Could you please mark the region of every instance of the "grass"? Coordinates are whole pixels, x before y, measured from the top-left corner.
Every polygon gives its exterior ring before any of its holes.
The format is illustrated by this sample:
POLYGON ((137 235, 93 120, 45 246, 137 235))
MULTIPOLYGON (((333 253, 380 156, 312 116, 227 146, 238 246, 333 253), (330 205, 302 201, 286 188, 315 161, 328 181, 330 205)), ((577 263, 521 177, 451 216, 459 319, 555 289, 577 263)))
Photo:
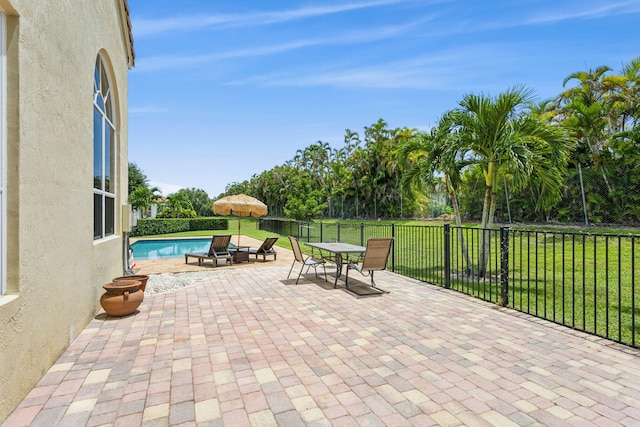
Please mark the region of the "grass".
POLYGON ((639 240, 622 236, 571 234, 549 235, 545 233, 528 233, 522 236, 515 235, 513 241, 516 246, 511 267, 512 305, 516 308, 576 328, 625 342, 640 343, 640 336, 636 336, 640 330, 640 307, 634 307, 636 295, 635 282, 640 276, 640 263, 637 258, 639 240))
MULTIPOLYGON (((640 278, 640 239, 636 237, 550 232, 511 231, 509 235, 508 270, 508 306, 568 326, 636 346, 640 344, 640 310, 635 282, 640 278)), ((423 230, 396 230, 397 241, 395 270, 400 273, 441 285, 445 284, 443 232, 429 229, 423 230)), ((451 288, 499 304, 504 304, 502 294, 499 232, 492 233, 491 244, 492 251, 487 273, 482 277, 464 274, 466 267, 457 233, 452 231, 451 248, 451 288)), ((464 229, 464 234, 471 262, 477 269, 481 231, 464 229)))

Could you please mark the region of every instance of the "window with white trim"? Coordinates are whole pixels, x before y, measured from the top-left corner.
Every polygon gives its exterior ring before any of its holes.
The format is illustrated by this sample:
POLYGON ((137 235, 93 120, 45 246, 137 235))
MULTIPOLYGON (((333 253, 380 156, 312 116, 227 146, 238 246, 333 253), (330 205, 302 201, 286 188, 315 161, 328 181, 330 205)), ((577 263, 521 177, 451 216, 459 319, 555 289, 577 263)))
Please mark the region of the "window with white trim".
POLYGON ((6 106, 7 94, 6 59, 6 16, 0 9, 0 297, 6 293, 6 278, 7 274, 6 270, 7 252, 6 245, 7 245, 6 204, 6 179, 7 169, 6 158, 7 154, 6 145, 7 134, 6 127, 6 106))
POLYGON ((96 62, 94 74, 94 95, 93 99, 94 109, 94 191, 94 241, 115 234, 115 227, 115 134, 116 130, 113 118, 112 95, 109 83, 108 74, 102 59, 98 56, 96 62))

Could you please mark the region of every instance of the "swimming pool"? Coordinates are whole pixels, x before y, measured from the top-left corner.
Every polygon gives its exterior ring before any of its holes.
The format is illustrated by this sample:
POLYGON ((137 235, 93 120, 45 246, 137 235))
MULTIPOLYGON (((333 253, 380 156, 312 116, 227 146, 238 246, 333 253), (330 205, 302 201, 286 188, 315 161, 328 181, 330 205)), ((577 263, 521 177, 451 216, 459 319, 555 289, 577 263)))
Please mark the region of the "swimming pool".
POLYGON ((198 252, 207 252, 211 243, 211 238, 189 238, 185 239, 159 239, 139 240, 129 245, 133 252, 133 260, 152 260, 172 258, 178 258, 183 256, 187 253, 198 252))

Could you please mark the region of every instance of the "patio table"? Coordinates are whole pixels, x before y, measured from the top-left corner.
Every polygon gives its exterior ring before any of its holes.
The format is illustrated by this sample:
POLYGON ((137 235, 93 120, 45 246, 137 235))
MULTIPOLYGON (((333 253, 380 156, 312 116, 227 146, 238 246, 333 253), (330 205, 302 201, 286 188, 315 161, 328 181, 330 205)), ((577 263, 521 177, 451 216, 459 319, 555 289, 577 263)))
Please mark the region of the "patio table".
POLYGON ((335 254, 334 260, 336 265, 336 276, 334 284, 334 288, 336 288, 339 277, 341 276, 343 263, 343 253, 348 259, 348 255, 354 253, 361 254, 366 251, 366 247, 340 242, 309 242, 304 245, 324 251, 335 254))
POLYGON ((249 262, 249 250, 250 246, 236 245, 229 248, 229 252, 233 257, 233 262, 236 263, 245 262, 249 262))

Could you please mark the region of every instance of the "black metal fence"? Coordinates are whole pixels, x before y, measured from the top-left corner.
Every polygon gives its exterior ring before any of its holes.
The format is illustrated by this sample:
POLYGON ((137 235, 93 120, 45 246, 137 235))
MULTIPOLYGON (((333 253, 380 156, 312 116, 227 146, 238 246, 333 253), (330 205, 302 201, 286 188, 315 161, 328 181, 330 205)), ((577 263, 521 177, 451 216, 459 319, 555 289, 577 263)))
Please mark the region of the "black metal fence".
POLYGON ((449 226, 420 226, 387 224, 309 223, 267 218, 260 220, 260 228, 282 235, 293 235, 303 241, 340 241, 364 246, 370 237, 395 237, 388 267, 391 271, 426 282, 461 292, 592 334, 634 347, 640 348, 640 285, 635 286, 640 277, 640 235, 616 235, 574 232, 517 230, 506 227, 498 229, 486 229, 449 226))

